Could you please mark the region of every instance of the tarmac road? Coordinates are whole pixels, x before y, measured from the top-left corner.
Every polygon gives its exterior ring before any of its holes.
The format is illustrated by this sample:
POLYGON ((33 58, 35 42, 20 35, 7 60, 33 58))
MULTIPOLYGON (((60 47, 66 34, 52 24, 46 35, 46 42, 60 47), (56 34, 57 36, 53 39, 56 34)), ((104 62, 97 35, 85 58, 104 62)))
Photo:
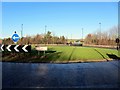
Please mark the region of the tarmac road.
POLYGON ((66 88, 70 87, 90 88, 118 88, 120 83, 119 81, 120 81, 119 77, 120 67, 119 65, 120 61, 110 61, 108 62, 104 62, 86 63, 81 63, 63 64, 59 64, 41 63, 5 63, 7 62, 2 63, 2 71, 3 69, 2 78, 2 82, 3 88, 40 88, 47 87, 45 88, 54 87, 61 87, 66 88))

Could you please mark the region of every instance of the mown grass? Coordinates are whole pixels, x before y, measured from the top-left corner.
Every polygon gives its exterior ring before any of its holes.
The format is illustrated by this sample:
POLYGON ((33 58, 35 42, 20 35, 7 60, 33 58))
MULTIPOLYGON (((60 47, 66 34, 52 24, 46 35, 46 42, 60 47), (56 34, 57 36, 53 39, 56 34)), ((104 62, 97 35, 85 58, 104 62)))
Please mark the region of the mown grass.
MULTIPOLYGON (((110 58, 107 54, 114 55, 118 57, 120 57, 118 55, 118 51, 116 50, 109 49, 99 48, 85 47, 81 47, 67 46, 62 47, 64 46, 59 47, 61 46, 58 46, 54 47, 50 47, 48 48, 53 48, 53 50, 56 50, 58 52, 62 52, 59 58, 56 59, 61 61, 62 60, 69 60, 67 61, 76 60, 100 60, 107 59, 105 60, 110 59, 110 58)), ((111 58, 111 59, 115 59, 113 58, 111 58)))
POLYGON ((99 48, 86 47, 72 46, 48 46, 48 52, 47 50, 45 55, 44 56, 44 52, 40 52, 38 56, 38 52, 36 51, 34 46, 32 46, 32 52, 28 54, 29 53, 24 53, 18 54, 20 53, 14 54, 16 53, 12 54, 10 53, 3 56, 3 61, 7 61, 22 62, 80 62, 97 61, 105 61, 113 59, 119 59, 118 51, 116 50, 111 49, 99 48))

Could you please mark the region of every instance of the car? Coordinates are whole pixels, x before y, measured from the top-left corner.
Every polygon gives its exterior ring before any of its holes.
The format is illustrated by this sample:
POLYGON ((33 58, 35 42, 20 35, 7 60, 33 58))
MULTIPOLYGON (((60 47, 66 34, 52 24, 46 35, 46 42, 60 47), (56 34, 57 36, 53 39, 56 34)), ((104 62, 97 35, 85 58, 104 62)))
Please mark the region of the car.
POLYGON ((72 44, 72 46, 83 46, 82 41, 81 43, 78 39, 76 42, 75 40, 72 44))

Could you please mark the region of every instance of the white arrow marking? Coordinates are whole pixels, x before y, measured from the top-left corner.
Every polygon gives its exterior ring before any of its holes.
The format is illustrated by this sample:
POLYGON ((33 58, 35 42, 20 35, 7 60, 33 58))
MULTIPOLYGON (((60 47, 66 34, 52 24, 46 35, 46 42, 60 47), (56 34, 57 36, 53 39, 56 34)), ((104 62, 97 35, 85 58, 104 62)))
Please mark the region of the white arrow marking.
POLYGON ((4 51, 3 48, 4 45, 2 45, 1 48, 2 51, 4 51))
POLYGON ((18 52, 20 51, 16 48, 20 45, 16 45, 14 48, 16 52, 18 52))
POLYGON ((11 52, 10 48, 11 46, 12 45, 8 45, 6 49, 11 52))
POLYGON ((15 39, 19 39, 19 37, 17 37, 13 36, 14 41, 15 39))
POLYGON ((26 49, 26 47, 29 45, 25 45, 22 49, 26 52, 28 52, 26 49))

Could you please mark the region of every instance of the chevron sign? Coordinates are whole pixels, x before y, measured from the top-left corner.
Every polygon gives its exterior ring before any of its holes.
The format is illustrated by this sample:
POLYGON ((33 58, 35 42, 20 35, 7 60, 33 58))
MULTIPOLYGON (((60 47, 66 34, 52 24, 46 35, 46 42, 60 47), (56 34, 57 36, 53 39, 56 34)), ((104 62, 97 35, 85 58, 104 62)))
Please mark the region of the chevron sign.
POLYGON ((1 46, 0 44, 0 50, 2 51, 15 52, 30 52, 31 50, 31 45, 6 45, 2 44, 1 46))

